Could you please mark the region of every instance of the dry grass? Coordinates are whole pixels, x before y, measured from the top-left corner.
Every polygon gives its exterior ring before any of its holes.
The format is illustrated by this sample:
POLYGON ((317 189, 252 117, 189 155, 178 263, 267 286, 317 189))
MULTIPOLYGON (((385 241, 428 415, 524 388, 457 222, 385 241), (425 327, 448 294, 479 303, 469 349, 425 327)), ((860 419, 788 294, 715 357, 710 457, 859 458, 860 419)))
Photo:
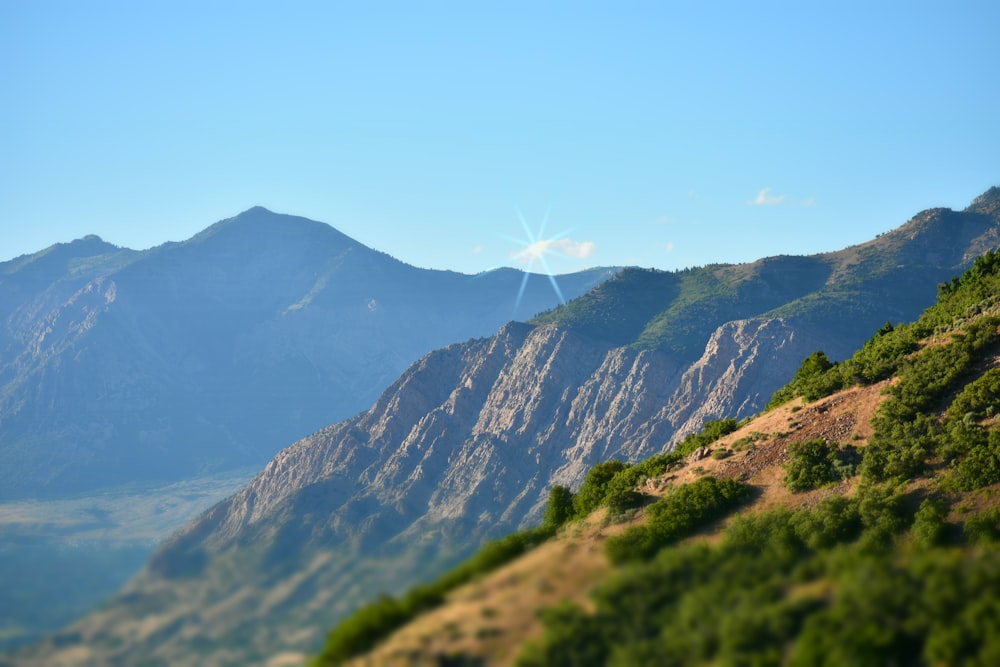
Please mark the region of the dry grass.
POLYGON ((437 665, 440 656, 459 654, 481 658, 485 664, 500 666, 513 664, 522 643, 540 635, 541 628, 536 611, 564 600, 587 604, 589 591, 607 575, 611 567, 604 554, 602 543, 608 536, 620 533, 629 523, 606 525, 604 511, 598 511, 585 521, 575 522, 565 527, 558 536, 504 567, 453 592, 444 606, 423 615, 397 632, 367 656, 349 664, 356 665, 437 665))

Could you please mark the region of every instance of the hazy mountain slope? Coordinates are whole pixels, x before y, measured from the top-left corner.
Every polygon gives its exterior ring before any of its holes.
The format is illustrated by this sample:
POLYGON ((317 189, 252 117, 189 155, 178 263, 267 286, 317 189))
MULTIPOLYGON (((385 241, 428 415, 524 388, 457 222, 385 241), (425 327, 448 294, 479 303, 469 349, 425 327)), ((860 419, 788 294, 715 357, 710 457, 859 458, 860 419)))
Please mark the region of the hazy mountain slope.
MULTIPOLYGON (((216 224, 188 240, 140 252, 117 249, 92 237, 0 264, 0 464, 0 497, 67 494, 143 479, 174 480, 207 471, 263 464, 278 446, 367 407, 407 365, 431 349, 472 336, 488 335, 509 319, 527 317, 559 301, 546 277, 534 277, 517 303, 523 273, 506 269, 475 276, 416 269, 365 247, 324 224, 256 208, 216 224)), ((575 297, 612 273, 608 270, 595 270, 558 278, 564 294, 575 297)))
POLYGON ((283 451, 245 489, 206 514, 163 547, 144 572, 107 608, 77 625, 57 641, 86 650, 95 662, 127 664, 139 654, 177 664, 237 663, 316 641, 328 622, 379 590, 393 591, 438 571, 482 541, 535 520, 552 484, 578 485, 590 465, 616 456, 632 460, 663 450, 711 408, 721 416, 754 414, 815 348, 847 354, 896 311, 912 310, 911 318, 932 301, 938 282, 961 271, 976 249, 996 237, 997 219, 972 211, 958 215, 935 210, 866 245, 815 258, 777 258, 737 267, 714 267, 675 274, 629 271, 544 318, 563 322, 564 327, 510 324, 493 338, 455 345, 426 356, 390 387, 369 412, 323 430, 283 451), (811 297, 810 286, 852 306, 838 313, 824 307, 825 297, 811 297), (921 249, 928 238, 966 243, 963 247, 939 247, 933 257, 921 249), (784 298, 793 314, 774 320, 784 298), (695 341, 702 341, 698 355, 689 352, 695 341), (692 325, 702 316, 704 332, 692 325), (639 302, 638 316, 627 306, 639 302))
MULTIPOLYGON (((525 274, 508 268, 473 276, 414 268, 367 248, 325 224, 255 208, 214 225, 186 241, 139 252, 115 247, 92 236, 0 264, 0 549, 5 555, 0 585, 17 614, 0 617, 0 645, 23 642, 65 625, 108 597, 131 577, 158 540, 234 489, 232 477, 245 481, 286 443, 370 406, 391 380, 427 351, 458 340, 491 334, 511 318, 524 319, 559 302, 547 276, 530 276, 518 301, 525 274), (170 490, 207 482, 206 492, 173 499, 170 490), (145 498, 133 512, 126 498, 145 498)), ((562 293, 572 298, 614 273, 611 269, 596 269, 558 278, 562 293)))

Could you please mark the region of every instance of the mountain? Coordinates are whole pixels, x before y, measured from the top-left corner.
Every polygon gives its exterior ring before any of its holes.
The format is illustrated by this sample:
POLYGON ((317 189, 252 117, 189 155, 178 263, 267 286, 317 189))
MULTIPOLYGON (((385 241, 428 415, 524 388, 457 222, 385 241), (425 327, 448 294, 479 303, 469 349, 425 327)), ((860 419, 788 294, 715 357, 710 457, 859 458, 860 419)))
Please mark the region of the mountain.
MULTIPOLYGON (((473 276, 414 268, 366 247, 322 223, 256 208, 215 224, 190 239, 141 252, 119 249, 92 236, 0 264, 0 477, 0 499, 66 496, 136 481, 173 481, 211 472, 263 465, 281 445, 368 407, 397 375, 427 351, 466 338, 492 334, 507 320, 528 317, 559 302, 544 276, 528 280, 522 299, 517 300, 523 274, 510 268, 473 276)), ((614 272, 598 269, 558 278, 563 294, 576 296, 614 272)))
POLYGON ((375 600, 332 631, 316 667, 339 664, 412 666, 434 664, 531 667, 558 664, 740 664, 785 665, 902 664, 921 665, 992 664, 999 652, 1000 577, 1000 422, 995 415, 1000 383, 1000 252, 984 255, 915 322, 880 330, 844 363, 816 366, 811 357, 782 391, 783 401, 744 423, 716 423, 672 452, 632 466, 595 466, 577 495, 552 493, 543 526, 496 541, 451 572, 396 599, 375 600))
MULTIPOLYGON (((23 641, 67 624, 109 596, 135 573, 160 539, 240 487, 285 444, 369 407, 394 378, 428 351, 453 342, 491 334, 512 318, 525 319, 560 302, 548 278, 505 268, 473 276, 414 268, 366 247, 325 224, 255 208, 211 226, 190 239, 141 252, 114 247, 93 235, 0 264, 0 645, 23 641)), ((575 297, 614 273, 610 268, 557 277, 563 295, 575 297)))
POLYGON ((993 204, 1000 192, 992 190, 962 213, 934 208, 866 244, 812 257, 775 257, 740 266, 718 265, 674 273, 628 269, 577 299, 526 324, 508 323, 497 335, 435 350, 410 367, 367 412, 319 431, 284 450, 242 490, 212 509, 165 543, 140 574, 111 603, 28 654, 50 661, 78 656, 78 664, 131 664, 139 658, 171 664, 232 664, 263 661, 284 651, 315 650, 328 626, 380 590, 393 593, 440 573, 485 541, 538 521, 553 484, 578 488, 592 465, 614 458, 635 461, 667 450, 710 417, 742 417, 756 414, 810 353, 822 348, 834 359, 846 357, 887 320, 911 320, 933 301, 938 287, 997 244, 1000 222, 993 204))

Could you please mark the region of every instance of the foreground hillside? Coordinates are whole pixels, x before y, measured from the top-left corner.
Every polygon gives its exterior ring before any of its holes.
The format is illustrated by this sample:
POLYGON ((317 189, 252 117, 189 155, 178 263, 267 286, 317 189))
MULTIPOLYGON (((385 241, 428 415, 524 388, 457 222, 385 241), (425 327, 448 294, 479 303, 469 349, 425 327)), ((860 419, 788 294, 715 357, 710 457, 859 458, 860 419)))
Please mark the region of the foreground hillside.
POLYGON ((868 244, 813 258, 775 258, 737 267, 711 267, 676 273, 632 270, 530 324, 509 323, 497 335, 436 350, 410 367, 367 412, 321 430, 282 451, 247 486, 180 531, 157 552, 140 575, 103 608, 23 655, 25 664, 132 664, 140 660, 175 665, 260 663, 280 653, 319 649, 325 630, 382 590, 397 593, 440 574, 485 542, 539 521, 553 486, 579 489, 592 465, 614 458, 632 462, 663 454, 707 419, 757 414, 811 352, 823 348, 834 360, 846 357, 889 318, 913 319, 933 301, 937 285, 966 269, 981 252, 995 246, 1000 228, 994 189, 963 211, 930 210, 868 244))
MULTIPOLYGON (((720 664, 725 665, 961 664, 990 665, 1000 660, 1000 496, 1000 253, 989 253, 961 278, 942 286, 940 301, 912 325, 884 328, 850 359, 832 366, 822 354, 812 355, 766 413, 740 423, 711 423, 702 436, 688 439, 675 454, 603 475, 596 466, 553 536, 514 560, 444 592, 444 598, 406 596, 401 608, 425 613, 386 614, 387 602, 366 607, 333 632, 317 665, 604 665, 720 664), (601 508, 589 513, 579 499, 597 494, 601 508)), ((554 492, 546 519, 558 504, 554 492)))

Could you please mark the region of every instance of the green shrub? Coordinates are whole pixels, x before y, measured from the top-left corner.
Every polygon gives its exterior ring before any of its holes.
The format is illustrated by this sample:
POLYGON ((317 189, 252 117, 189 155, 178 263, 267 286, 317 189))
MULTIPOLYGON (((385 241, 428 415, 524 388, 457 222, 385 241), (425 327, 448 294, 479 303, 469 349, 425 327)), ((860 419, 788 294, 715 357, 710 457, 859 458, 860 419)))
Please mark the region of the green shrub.
POLYGON ((733 417, 716 421, 710 420, 705 422, 700 432, 688 435, 674 448, 674 452, 682 456, 687 456, 699 448, 709 446, 720 438, 737 430, 741 424, 733 417))
POLYGON ((994 430, 980 436, 976 441, 966 445, 954 465, 950 481, 955 487, 961 490, 972 490, 985 487, 1000 481, 1000 431, 994 430))
POLYGON ((967 384, 953 401, 947 412, 946 417, 949 422, 963 419, 971 413, 975 419, 982 419, 986 414, 987 410, 1000 405, 1000 369, 993 368, 988 370, 977 379, 967 384))
POLYGON ((614 460, 596 464, 589 471, 583 484, 574 498, 574 506, 577 517, 585 517, 602 505, 607 491, 607 486, 614 476, 627 468, 626 464, 618 460, 614 460))
POLYGON ((844 386, 839 373, 831 372, 835 365, 831 362, 823 351, 817 351, 806 358, 802 363, 790 382, 775 393, 764 410, 769 410, 781 405, 798 396, 802 396, 807 401, 813 401, 830 394, 844 386))
POLYGON ((883 409, 873 421, 874 432, 864 450, 861 471, 863 478, 876 482, 911 479, 919 476, 925 471, 927 458, 936 451, 941 442, 942 430, 938 420, 920 412, 908 418, 901 418, 885 408, 894 401, 883 403, 883 409))
POLYGON ((312 664, 318 667, 324 665, 339 665, 352 657, 368 651, 379 641, 407 621, 409 616, 398 601, 388 596, 382 596, 375 601, 362 607, 340 623, 327 637, 322 653, 312 664))
POLYGON ((992 508, 966 518, 963 528, 966 539, 971 543, 981 545, 994 545, 1000 542, 1000 510, 992 508))
POLYGON ((646 496, 636 490, 636 487, 645 476, 633 467, 622 471, 614 476, 607 484, 604 497, 601 504, 608 508, 609 515, 616 518, 628 510, 636 508, 644 503, 646 496))
MULTIPOLYGON (((545 616, 543 638, 533 648, 533 661, 521 665, 611 665, 617 667, 680 664, 754 665, 995 665, 1000 648, 1000 552, 994 548, 960 551, 939 544, 946 506, 939 498, 925 501, 914 517, 901 493, 890 485, 865 485, 856 500, 832 496, 810 510, 776 510, 734 518, 717 543, 686 543, 660 550, 654 558, 621 568, 592 595, 593 612, 563 606, 553 617, 545 616), (874 536, 896 536, 912 522, 912 539, 924 548, 907 549, 908 540, 890 541, 873 550, 874 536)), ((966 524, 971 534, 978 530, 1000 538, 1000 512, 993 510, 966 524)))
POLYGON ((556 485, 551 490, 544 514, 543 519, 543 526, 553 531, 557 529, 574 517, 575 513, 574 500, 574 495, 567 487, 560 485, 556 485))
POLYGON ((927 548, 940 545, 944 542, 947 534, 947 526, 945 521, 948 511, 947 505, 941 498, 929 497, 924 499, 914 517, 914 521, 911 530, 915 543, 922 547, 927 548))
POLYGON ((520 667, 542 667, 605 664, 608 642, 603 636, 601 622, 571 603, 565 602, 554 607, 542 610, 538 613, 545 627, 544 637, 540 641, 529 643, 519 656, 516 665, 520 667))
POLYGON ((788 448, 790 458, 784 467, 785 471, 784 482, 787 487, 794 492, 809 490, 844 479, 853 475, 861 458, 856 448, 851 445, 831 446, 826 440, 818 439, 791 444, 788 448))
POLYGON ((827 549, 836 544, 847 542, 857 537, 863 525, 857 501, 840 496, 831 496, 820 501, 812 511, 797 513, 790 521, 797 536, 808 547, 815 550, 827 549))
POLYGON ((663 498, 647 508, 647 523, 629 528, 620 535, 609 539, 606 546, 609 557, 616 563, 650 558, 662 547, 690 534, 702 526, 724 515, 749 495, 749 487, 732 479, 719 480, 712 477, 704 477, 693 483, 674 488, 663 498))
POLYGON ((895 537, 908 527, 912 517, 906 506, 905 494, 897 487, 891 484, 864 484, 859 489, 856 496, 859 514, 863 528, 862 535, 862 542, 865 548, 878 552, 892 545, 895 537))

